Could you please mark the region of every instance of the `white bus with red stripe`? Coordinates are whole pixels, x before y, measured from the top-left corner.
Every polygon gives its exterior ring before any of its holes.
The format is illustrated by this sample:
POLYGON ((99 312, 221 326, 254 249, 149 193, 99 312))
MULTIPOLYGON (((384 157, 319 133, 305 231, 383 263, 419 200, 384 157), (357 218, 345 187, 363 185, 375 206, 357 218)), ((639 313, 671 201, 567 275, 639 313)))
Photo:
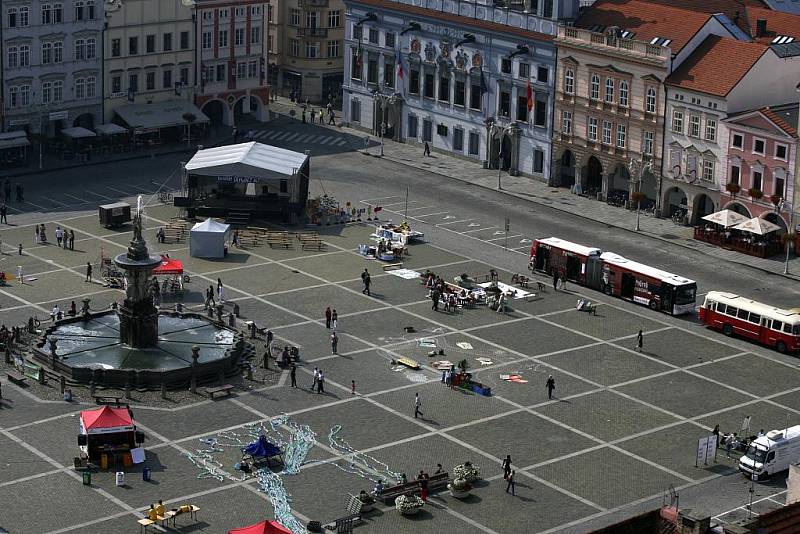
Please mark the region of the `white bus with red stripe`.
POLYGON ((779 352, 795 352, 800 350, 800 313, 794 310, 785 310, 754 301, 731 293, 712 291, 705 296, 704 303, 699 313, 701 321, 707 326, 721 331, 726 335, 737 335, 754 340, 764 345, 776 348, 779 352))

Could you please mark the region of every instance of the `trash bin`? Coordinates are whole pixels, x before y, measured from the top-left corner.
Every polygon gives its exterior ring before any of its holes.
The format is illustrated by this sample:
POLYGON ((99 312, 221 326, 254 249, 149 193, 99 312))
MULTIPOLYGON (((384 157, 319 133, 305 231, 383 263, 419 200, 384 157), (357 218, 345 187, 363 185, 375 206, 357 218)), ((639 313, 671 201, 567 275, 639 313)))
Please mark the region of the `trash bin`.
POLYGON ((120 487, 125 485, 125 473, 123 472, 116 472, 116 487, 120 487))
POLYGON ((106 453, 102 453, 100 457, 100 467, 103 471, 104 470, 108 469, 108 456, 106 453))
POLYGON ((145 467, 142 472, 142 480, 146 482, 151 480, 151 469, 147 467, 145 467))
POLYGON ((83 485, 87 485, 87 486, 91 485, 91 472, 85 471, 82 475, 82 477, 83 485))

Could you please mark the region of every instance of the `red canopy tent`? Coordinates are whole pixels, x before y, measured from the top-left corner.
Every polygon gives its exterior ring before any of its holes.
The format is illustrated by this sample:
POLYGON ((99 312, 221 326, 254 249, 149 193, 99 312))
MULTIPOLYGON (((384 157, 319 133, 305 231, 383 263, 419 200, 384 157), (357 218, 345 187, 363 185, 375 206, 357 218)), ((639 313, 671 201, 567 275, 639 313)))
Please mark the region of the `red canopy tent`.
POLYGON ((160 265, 153 270, 153 275, 178 275, 183 274, 183 265, 181 260, 170 258, 166 256, 161 256, 162 261, 160 265))
POLYGON ((103 406, 102 408, 94 410, 85 410, 80 413, 81 434, 96 434, 126 432, 131 432, 135 429, 131 415, 127 408, 113 408, 109 406, 103 406))
POLYGON ((101 460, 101 465, 104 469, 102 457, 108 454, 112 455, 129 453, 131 449, 136 448, 136 429, 129 408, 113 408, 108 405, 95 410, 85 410, 80 413, 80 433, 78 441, 81 451, 87 455, 91 461, 101 460))
POLYGON ((227 534, 293 534, 292 531, 281 525, 276 521, 262 521, 264 522, 238 529, 230 530, 227 534))

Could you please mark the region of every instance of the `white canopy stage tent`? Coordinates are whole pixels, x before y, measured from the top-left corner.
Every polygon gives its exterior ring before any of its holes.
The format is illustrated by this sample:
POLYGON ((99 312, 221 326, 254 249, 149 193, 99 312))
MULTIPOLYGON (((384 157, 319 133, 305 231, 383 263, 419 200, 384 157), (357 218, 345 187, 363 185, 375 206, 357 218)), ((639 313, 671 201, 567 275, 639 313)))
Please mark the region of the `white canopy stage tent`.
POLYGON ((755 217, 733 226, 733 229, 743 231, 757 235, 765 235, 782 229, 781 227, 775 224, 758 217, 755 217))
POLYGON ((81 127, 72 127, 61 130, 61 134, 72 139, 84 139, 89 138, 96 137, 96 133, 88 129, 81 127))
POLYGON ((297 222, 304 213, 308 196, 310 157, 305 154, 255 142, 249 142, 201 150, 184 166, 189 178, 189 196, 186 207, 194 207, 200 214, 231 217, 231 213, 243 214, 247 217, 252 216, 269 217, 279 214, 289 222, 297 222))
POLYGON ((194 225, 190 232, 190 254, 192 257, 205 258, 223 258, 225 254, 225 246, 230 228, 230 225, 218 222, 210 218, 194 225))
POLYGON ((747 221, 747 217, 731 210, 726 209, 702 217, 702 219, 722 226, 726 228, 734 226, 747 221))
POLYGON ((129 104, 115 109, 115 113, 126 125, 137 133, 171 127, 184 126, 188 123, 183 117, 187 113, 194 115, 195 119, 192 126, 203 123, 207 123, 211 120, 198 108, 190 102, 182 100, 170 100, 148 104, 129 104))
POLYGON ((97 133, 103 135, 111 135, 127 133, 129 131, 123 127, 113 123, 108 123, 99 125, 94 128, 97 133))

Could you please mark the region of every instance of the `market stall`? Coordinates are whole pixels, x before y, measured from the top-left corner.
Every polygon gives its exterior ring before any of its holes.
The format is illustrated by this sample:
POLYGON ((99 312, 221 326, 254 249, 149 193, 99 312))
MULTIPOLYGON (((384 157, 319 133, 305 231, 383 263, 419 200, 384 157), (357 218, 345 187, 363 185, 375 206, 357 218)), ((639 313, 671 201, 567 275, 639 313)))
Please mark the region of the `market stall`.
POLYGON ((140 463, 144 458, 144 451, 136 447, 145 440, 143 433, 137 431, 129 408, 113 408, 109 406, 104 406, 95 410, 85 410, 80 413, 80 424, 78 442, 81 451, 92 463, 99 463, 101 468, 106 469, 110 465, 140 463))
POLYGON ((190 279, 188 275, 183 275, 184 271, 183 264, 181 260, 171 258, 166 255, 161 255, 162 263, 153 270, 153 275, 162 285, 162 293, 169 291, 177 292, 184 289, 184 282, 188 283, 190 279))
POLYGON ((230 225, 218 222, 210 218, 194 225, 190 232, 190 256, 200 258, 223 258, 227 252, 227 247, 228 235, 230 231, 230 225))
POLYGON ((22 166, 27 164, 28 156, 28 147, 30 144, 26 132, 22 131, 0 132, 0 163, 3 167, 22 166))
POLYGON ((100 205, 99 208, 99 219, 101 224, 107 228, 113 228, 121 226, 131 221, 131 205, 125 202, 117 202, 112 204, 100 205))
POLYGON ((276 521, 263 521, 263 522, 238 529, 228 531, 228 534, 292 534, 292 531, 283 526, 276 521))
POLYGON ((375 231, 372 235, 374 238, 385 239, 391 242, 398 242, 405 245, 412 241, 420 241, 424 239, 424 233, 412 230, 407 221, 405 221, 399 225, 394 225, 390 223, 377 226, 375 231))

